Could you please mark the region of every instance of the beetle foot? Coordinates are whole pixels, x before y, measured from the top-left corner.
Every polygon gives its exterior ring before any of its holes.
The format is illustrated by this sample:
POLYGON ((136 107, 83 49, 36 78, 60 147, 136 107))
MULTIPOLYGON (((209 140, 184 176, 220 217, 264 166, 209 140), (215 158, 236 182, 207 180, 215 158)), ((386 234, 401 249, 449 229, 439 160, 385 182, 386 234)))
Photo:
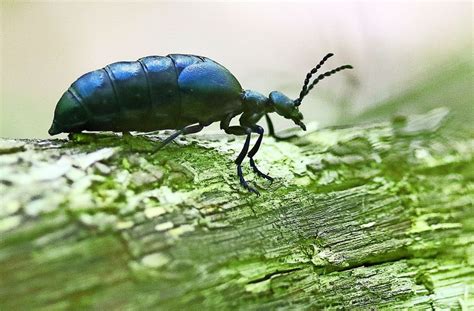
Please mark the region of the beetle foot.
POLYGON ((274 180, 274 178, 273 178, 268 175, 261 172, 256 165, 253 159, 254 158, 250 158, 250 165, 255 173, 260 177, 264 178, 268 180, 272 183, 274 180))
POLYGON ((250 192, 254 193, 258 196, 260 196, 260 195, 259 191, 250 186, 246 180, 244 178, 242 172, 241 165, 237 165, 237 171, 240 181, 241 186, 250 192))

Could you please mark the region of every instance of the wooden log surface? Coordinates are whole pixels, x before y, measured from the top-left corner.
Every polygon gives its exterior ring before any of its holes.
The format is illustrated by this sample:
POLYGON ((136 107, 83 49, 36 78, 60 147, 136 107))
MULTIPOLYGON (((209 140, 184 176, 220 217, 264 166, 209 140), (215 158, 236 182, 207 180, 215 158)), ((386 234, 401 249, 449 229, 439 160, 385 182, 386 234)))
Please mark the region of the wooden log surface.
POLYGON ((446 125, 451 115, 446 108, 437 108, 422 114, 363 125, 315 130, 288 142, 278 142, 267 136, 255 160, 261 169, 277 179, 272 184, 255 176, 245 161, 244 175, 261 192, 261 196, 249 194, 239 186, 233 162, 242 145, 242 139, 219 135, 199 135, 187 137, 153 155, 148 153, 165 134, 128 137, 103 134, 77 134, 70 140, 0 140, 0 310, 53 309, 181 310, 280 309, 387 309, 400 308, 421 309, 473 309, 474 278, 473 133, 456 131, 446 125))

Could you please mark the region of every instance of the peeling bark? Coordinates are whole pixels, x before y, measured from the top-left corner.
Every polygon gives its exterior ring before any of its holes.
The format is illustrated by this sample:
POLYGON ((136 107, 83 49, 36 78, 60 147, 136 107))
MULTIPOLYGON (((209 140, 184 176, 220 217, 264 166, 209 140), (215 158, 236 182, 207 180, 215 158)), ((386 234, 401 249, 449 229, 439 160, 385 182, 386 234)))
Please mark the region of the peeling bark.
POLYGON ((153 155, 148 154, 162 135, 140 135, 124 138, 113 135, 78 134, 71 140, 0 140, 0 191, 2 199, 0 210, 0 310, 40 308, 57 309, 85 308, 142 309, 156 308, 165 310, 196 309, 323 309, 358 308, 473 309, 474 275, 473 143, 472 132, 456 133, 444 125, 448 110, 441 108, 422 115, 369 125, 317 130, 288 142, 276 142, 267 136, 256 159, 261 169, 277 179, 273 184, 254 176, 247 166, 244 175, 262 192, 260 197, 245 192, 238 184, 233 160, 240 150, 242 139, 221 135, 191 136, 153 155))

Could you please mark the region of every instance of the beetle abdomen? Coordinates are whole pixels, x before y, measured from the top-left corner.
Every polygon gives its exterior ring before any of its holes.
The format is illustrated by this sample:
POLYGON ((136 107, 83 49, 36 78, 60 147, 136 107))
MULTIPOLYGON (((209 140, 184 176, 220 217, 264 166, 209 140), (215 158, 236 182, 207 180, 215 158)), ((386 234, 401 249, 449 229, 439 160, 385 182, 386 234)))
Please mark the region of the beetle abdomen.
POLYGON ((85 74, 73 83, 68 90, 68 92, 72 93, 77 100, 81 103, 85 110, 89 115, 89 117, 96 116, 102 116, 113 115, 117 113, 117 100, 111 78, 105 69, 100 69, 85 74))
POLYGON ((178 77, 178 82, 181 94, 181 118, 184 120, 192 120, 198 116, 200 117, 194 120, 203 124, 209 124, 213 122, 221 120, 227 115, 241 112, 241 98, 242 88, 236 78, 224 67, 212 61, 206 61, 186 67, 178 77))
POLYGON ((228 70, 210 59, 194 55, 172 54, 165 57, 159 56, 151 56, 142 58, 137 61, 112 63, 104 68, 87 73, 76 80, 61 98, 56 107, 53 124, 49 132, 52 135, 64 132, 73 132, 85 130, 130 131, 149 131, 163 129, 180 128, 188 124, 199 122, 205 124, 218 120, 240 105, 239 95, 242 90, 239 83, 228 70), (181 80, 178 77, 186 71, 181 80))
POLYGON ((76 80, 64 94, 56 107, 54 121, 49 133, 53 135, 62 132, 71 132, 85 130, 98 130, 127 131, 131 130, 146 131, 164 128, 173 128, 176 123, 177 116, 173 115, 180 103, 176 72, 173 61, 169 57, 151 56, 136 61, 112 63, 104 68, 87 73, 76 80))
POLYGON ((154 128, 148 130, 153 130, 170 128, 174 128, 178 121, 179 115, 180 98, 179 89, 177 83, 177 73, 172 59, 168 57, 154 56, 148 56, 138 60, 142 66, 146 75, 148 85, 148 89, 150 93, 151 106, 151 110, 149 110, 149 119, 152 120, 154 128))
POLYGON ((149 87, 145 69, 138 60, 133 62, 117 62, 109 65, 104 68, 110 80, 116 102, 115 105, 121 110, 126 112, 135 110, 148 111, 151 107, 151 101, 149 87))

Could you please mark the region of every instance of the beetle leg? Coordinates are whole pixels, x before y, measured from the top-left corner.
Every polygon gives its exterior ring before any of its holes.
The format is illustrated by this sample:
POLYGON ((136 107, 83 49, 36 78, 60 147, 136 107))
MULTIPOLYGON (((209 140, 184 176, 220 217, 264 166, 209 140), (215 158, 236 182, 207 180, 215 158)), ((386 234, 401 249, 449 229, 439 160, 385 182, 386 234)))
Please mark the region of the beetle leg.
POLYGON ((248 154, 249 159, 250 157, 250 165, 255 173, 259 176, 268 180, 272 183, 274 179, 268 175, 261 172, 257 167, 253 159, 253 157, 258 151, 261 144, 264 132, 264 129, 260 126, 256 125, 252 128, 252 132, 258 133, 259 135, 257 141, 253 147, 248 154))
POLYGON ((275 140, 279 141, 288 140, 296 137, 298 136, 294 134, 284 137, 278 136, 275 132, 273 124, 268 114, 265 114, 265 117, 267 124, 269 132, 269 135, 275 138, 275 140))
POLYGON ((168 137, 164 140, 161 143, 157 148, 152 151, 152 154, 155 153, 164 147, 171 142, 180 135, 182 134, 184 135, 189 134, 196 133, 200 131, 204 128, 204 126, 200 124, 194 124, 196 125, 191 125, 184 128, 175 132, 168 137))
POLYGON ((250 186, 243 176, 241 165, 248 151, 250 143, 250 140, 252 129, 240 126, 230 126, 223 129, 227 134, 240 135, 247 135, 244 145, 240 153, 234 162, 237 166, 237 174, 239 178, 241 185, 250 192, 260 195, 260 194, 257 190, 250 186))
POLYGON ((248 133, 243 147, 239 155, 235 161, 235 163, 237 166, 237 172, 240 182, 240 183, 245 189, 258 195, 259 197, 260 193, 257 190, 249 186, 246 180, 244 179, 241 166, 242 163, 244 158, 248 151, 250 142, 250 138, 251 134, 249 133, 248 133))

